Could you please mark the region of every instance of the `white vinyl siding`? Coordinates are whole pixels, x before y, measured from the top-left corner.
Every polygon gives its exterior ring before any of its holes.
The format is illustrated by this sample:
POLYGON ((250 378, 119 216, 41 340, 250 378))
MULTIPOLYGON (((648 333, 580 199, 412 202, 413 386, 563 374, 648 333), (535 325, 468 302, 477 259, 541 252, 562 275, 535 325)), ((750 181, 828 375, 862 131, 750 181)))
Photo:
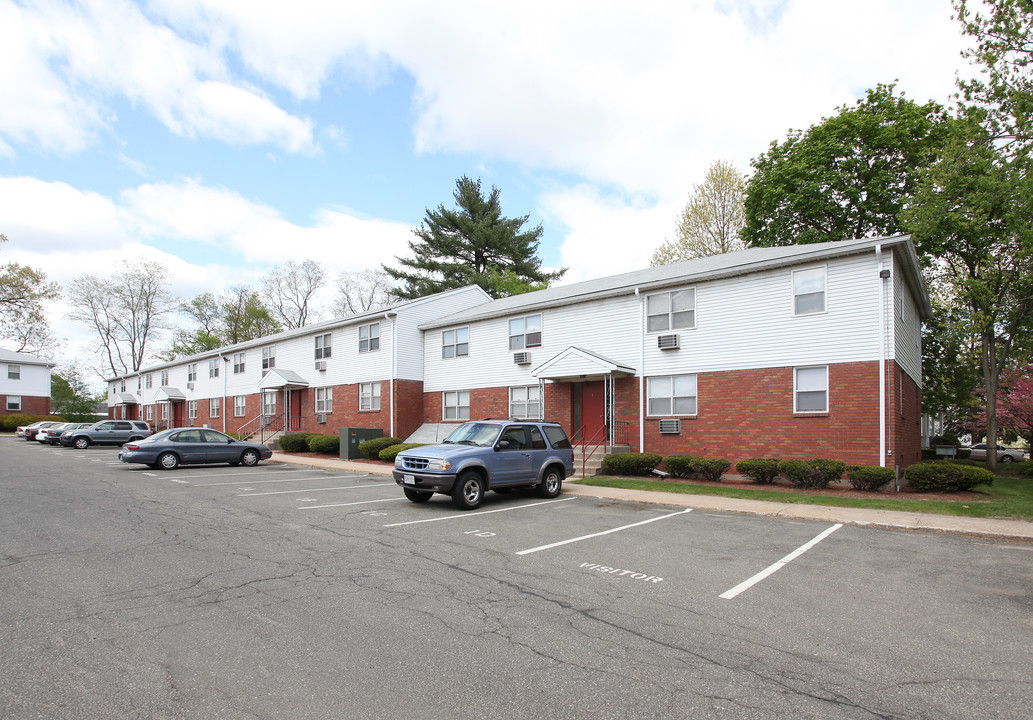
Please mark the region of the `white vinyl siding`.
POLYGON ((828 412, 828 366, 820 366, 794 369, 794 412, 799 413, 828 412))

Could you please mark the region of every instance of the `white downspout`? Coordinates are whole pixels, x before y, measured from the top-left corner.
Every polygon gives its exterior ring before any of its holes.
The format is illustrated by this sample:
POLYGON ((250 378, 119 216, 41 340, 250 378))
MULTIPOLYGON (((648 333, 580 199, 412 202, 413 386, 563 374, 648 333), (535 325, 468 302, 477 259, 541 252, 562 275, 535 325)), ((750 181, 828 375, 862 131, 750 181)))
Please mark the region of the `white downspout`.
POLYGON ((879 274, 878 315, 879 329, 879 409, 880 413, 879 426, 879 467, 886 467, 886 415, 887 411, 885 370, 886 358, 885 315, 885 271, 881 244, 875 245, 875 251, 879 274))
POLYGON ((640 297, 640 343, 639 366, 638 372, 639 378, 639 410, 638 414, 639 426, 639 439, 638 448, 639 452, 645 452, 644 444, 645 422, 645 377, 644 373, 645 351, 645 298, 640 294, 640 290, 636 287, 634 292, 635 296, 640 297))
MULTIPOLYGON (((397 315, 395 313, 395 320, 391 321, 391 376, 389 380, 389 400, 391 410, 389 420, 391 437, 395 437, 395 417, 396 413, 395 402, 395 378, 397 370, 397 344, 396 340, 397 336, 396 330, 397 320, 396 322, 397 315)), ((385 312, 384 316, 385 320, 391 320, 391 312, 385 312)))

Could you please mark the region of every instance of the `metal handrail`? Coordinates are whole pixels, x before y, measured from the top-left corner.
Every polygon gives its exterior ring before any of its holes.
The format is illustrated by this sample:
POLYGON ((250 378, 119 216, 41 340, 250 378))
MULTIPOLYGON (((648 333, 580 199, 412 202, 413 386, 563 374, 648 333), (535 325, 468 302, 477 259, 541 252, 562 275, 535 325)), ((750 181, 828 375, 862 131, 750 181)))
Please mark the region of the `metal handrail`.
MULTIPOLYGON (((609 436, 608 428, 604 426, 588 440, 583 439, 575 444, 582 445, 582 471, 581 476, 585 477, 588 458, 594 455, 599 448, 607 443, 609 436), (591 445, 591 451, 588 449, 591 445), (601 439, 598 438, 602 435, 601 439)), ((575 437, 584 438, 586 427, 584 425, 575 432, 575 437)))

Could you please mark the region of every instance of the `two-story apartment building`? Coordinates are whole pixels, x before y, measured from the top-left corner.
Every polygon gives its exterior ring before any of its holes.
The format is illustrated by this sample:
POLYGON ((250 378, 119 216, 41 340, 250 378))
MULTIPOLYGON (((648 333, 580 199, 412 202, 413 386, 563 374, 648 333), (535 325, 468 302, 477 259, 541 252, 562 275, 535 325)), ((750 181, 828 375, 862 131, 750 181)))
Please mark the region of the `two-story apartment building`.
POLYGON ((51 372, 54 364, 32 355, 0 348, 0 412, 7 414, 45 415, 50 413, 51 401, 51 372))
POLYGON ((329 432, 348 426, 376 427, 403 438, 422 426, 447 425, 473 418, 512 416, 557 420, 579 441, 667 454, 692 454, 736 460, 747 457, 827 457, 857 464, 907 465, 920 459, 921 320, 932 312, 909 237, 899 236, 799 246, 750 249, 492 300, 478 288, 465 288, 199 355, 110 382, 109 403, 117 415, 152 420, 158 425, 205 424, 245 433, 258 422, 329 432))

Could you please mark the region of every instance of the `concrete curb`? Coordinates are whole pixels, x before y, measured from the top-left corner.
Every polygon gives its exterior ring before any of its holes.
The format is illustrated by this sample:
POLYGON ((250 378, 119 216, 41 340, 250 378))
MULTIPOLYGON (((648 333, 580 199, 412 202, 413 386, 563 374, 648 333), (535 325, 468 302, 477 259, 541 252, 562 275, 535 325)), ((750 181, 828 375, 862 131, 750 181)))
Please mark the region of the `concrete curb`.
MULTIPOLYGON (((917 531, 1033 543, 1033 523, 1014 519, 960 517, 934 514, 872 509, 846 508, 816 505, 803 505, 712 496, 579 485, 569 480, 564 483, 564 494, 618 501, 637 502, 714 511, 893 529, 917 531)), ((326 458, 315 458, 275 452, 270 460, 306 466, 391 477, 392 466, 326 458)))

